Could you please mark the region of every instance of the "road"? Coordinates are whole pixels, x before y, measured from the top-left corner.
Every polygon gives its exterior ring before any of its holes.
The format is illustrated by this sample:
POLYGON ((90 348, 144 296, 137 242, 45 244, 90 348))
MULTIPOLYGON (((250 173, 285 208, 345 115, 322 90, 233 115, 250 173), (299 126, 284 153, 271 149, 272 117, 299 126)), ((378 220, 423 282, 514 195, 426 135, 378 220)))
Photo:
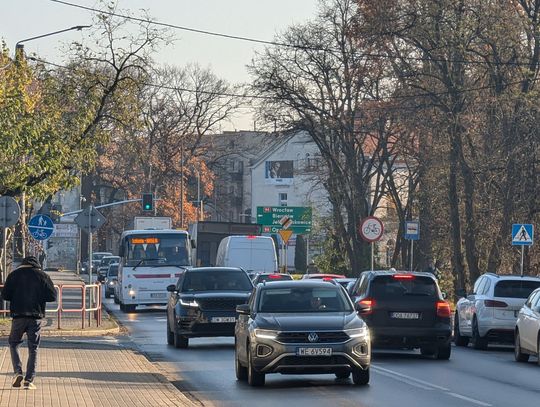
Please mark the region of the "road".
POLYGON ((294 407, 337 406, 401 407, 442 406, 537 406, 540 399, 540 370, 534 358, 527 364, 519 364, 514 361, 512 347, 496 347, 486 351, 476 351, 471 348, 453 348, 451 361, 437 361, 423 358, 418 352, 374 352, 370 386, 360 387, 354 386, 350 380, 336 380, 333 375, 289 376, 268 374, 265 388, 251 388, 245 383, 236 381, 234 371, 234 342, 232 338, 207 338, 191 340, 189 350, 180 350, 166 345, 165 329, 166 317, 163 307, 140 307, 136 313, 124 314, 109 299, 106 304, 128 329, 134 342, 152 359, 177 378, 174 384, 182 390, 186 391, 206 405, 229 406, 274 406, 286 403, 294 407))

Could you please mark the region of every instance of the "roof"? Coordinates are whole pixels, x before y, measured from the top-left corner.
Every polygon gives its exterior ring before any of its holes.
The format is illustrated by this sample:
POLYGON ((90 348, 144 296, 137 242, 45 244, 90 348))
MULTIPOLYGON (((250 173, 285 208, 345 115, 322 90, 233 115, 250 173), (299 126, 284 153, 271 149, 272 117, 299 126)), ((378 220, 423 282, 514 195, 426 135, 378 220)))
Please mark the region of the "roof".
POLYGON ((198 267, 186 269, 187 270, 191 272, 200 272, 221 271, 245 271, 240 268, 232 267, 222 267, 216 266, 218 267, 198 267))
POLYGON ((314 279, 312 280, 284 280, 269 282, 259 283, 258 287, 259 286, 275 288, 297 288, 299 287, 314 288, 318 287, 323 288, 327 288, 331 286, 337 287, 335 282, 331 281, 326 281, 318 279, 314 279))
POLYGON ((125 231, 122 233, 122 237, 138 234, 169 234, 173 233, 182 234, 188 234, 188 232, 184 230, 174 229, 139 229, 137 230, 133 230, 125 231))
POLYGON ((540 281, 540 277, 536 276, 522 276, 519 274, 497 274, 488 272, 481 275, 482 276, 488 276, 501 280, 517 280, 522 279, 528 281, 540 281))

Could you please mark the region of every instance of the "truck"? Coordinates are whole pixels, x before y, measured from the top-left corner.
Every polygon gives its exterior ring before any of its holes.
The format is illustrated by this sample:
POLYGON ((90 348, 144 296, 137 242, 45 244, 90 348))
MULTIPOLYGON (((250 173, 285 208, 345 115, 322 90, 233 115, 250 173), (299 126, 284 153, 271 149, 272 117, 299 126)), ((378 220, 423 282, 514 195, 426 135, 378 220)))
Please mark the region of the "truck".
POLYGON ((137 230, 152 229, 162 230, 165 229, 171 229, 172 225, 171 217, 135 217, 134 220, 133 229, 137 230))
POLYGON ((194 267, 212 266, 216 265, 216 256, 220 242, 226 237, 236 235, 243 235, 260 236, 260 225, 256 224, 209 221, 199 221, 189 225, 188 230, 190 236, 192 240, 192 261, 194 267))

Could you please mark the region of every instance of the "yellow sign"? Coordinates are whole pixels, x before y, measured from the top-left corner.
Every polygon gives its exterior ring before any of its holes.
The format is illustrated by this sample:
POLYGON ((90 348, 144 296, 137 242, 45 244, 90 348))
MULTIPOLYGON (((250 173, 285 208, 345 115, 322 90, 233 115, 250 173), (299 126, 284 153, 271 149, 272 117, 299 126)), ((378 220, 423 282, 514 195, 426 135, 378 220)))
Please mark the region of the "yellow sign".
POLYGON ((286 244, 294 232, 293 231, 289 229, 283 229, 278 231, 282 239, 286 244))

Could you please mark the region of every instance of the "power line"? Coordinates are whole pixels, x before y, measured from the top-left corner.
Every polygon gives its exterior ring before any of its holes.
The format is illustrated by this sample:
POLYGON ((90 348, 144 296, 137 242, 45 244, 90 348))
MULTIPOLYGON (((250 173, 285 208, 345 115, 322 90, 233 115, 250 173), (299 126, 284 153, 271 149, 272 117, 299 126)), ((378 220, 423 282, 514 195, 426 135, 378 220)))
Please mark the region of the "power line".
MULTIPOLYGON (((141 85, 155 88, 192 93, 198 93, 212 95, 222 97, 275 101, 279 98, 274 96, 254 95, 225 92, 218 92, 199 90, 149 82, 141 82, 141 85)), ((492 89, 495 85, 481 85, 483 86, 472 87, 454 91, 429 92, 405 95, 397 95, 387 96, 383 98, 375 99, 365 99, 364 102, 384 102, 404 100, 415 98, 427 98, 437 96, 444 96, 453 93, 465 93, 483 90, 492 89)), ((51 62, 34 57, 27 57, 27 59, 47 65, 55 66, 62 69, 74 71, 71 67, 51 62)), ((518 85, 522 84, 521 79, 520 81, 508 82, 506 86, 518 85)), ((331 102, 331 99, 323 99, 315 98, 314 101, 321 102, 331 102)), ((534 78, 529 82, 537 82, 540 78, 534 78)))
MULTIPOLYGON (((56 3, 93 12, 122 18, 143 23, 186 31, 206 35, 267 45, 297 49, 328 52, 339 52, 341 50, 321 47, 291 44, 275 41, 264 40, 250 37, 227 34, 168 23, 158 21, 100 9, 81 5, 62 0, 48 0, 56 3)), ((450 63, 459 63, 471 65, 487 65, 488 61, 476 60, 432 58, 409 56, 394 56, 382 53, 372 53, 366 52, 361 55, 367 59, 400 59, 421 62, 450 63)), ((509 66, 522 66, 529 67, 531 63, 512 61, 498 62, 498 65, 509 66)))

